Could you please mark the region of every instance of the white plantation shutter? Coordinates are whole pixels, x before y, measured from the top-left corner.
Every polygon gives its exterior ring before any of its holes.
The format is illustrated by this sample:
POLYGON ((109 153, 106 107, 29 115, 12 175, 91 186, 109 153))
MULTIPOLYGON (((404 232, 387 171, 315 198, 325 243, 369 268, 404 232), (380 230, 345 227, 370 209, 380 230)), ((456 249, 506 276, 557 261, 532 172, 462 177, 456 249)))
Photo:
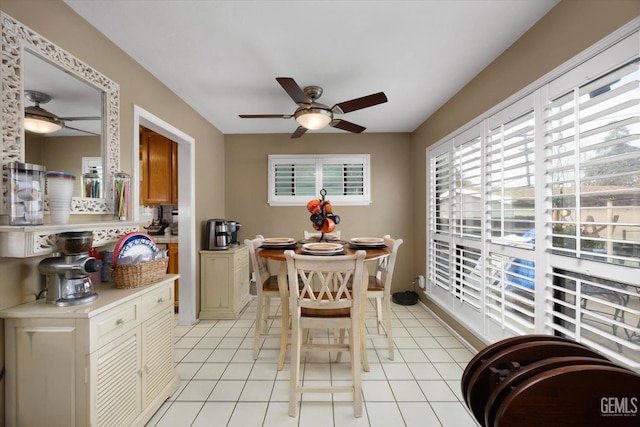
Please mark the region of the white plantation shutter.
POLYGON ((431 267, 429 271, 429 283, 447 293, 450 287, 450 268, 451 264, 450 239, 451 201, 449 197, 451 190, 450 167, 450 154, 446 152, 430 159, 429 191, 430 197, 430 208, 428 217, 429 241, 430 248, 429 253, 429 263, 431 267))
POLYGON ((301 161, 297 162, 293 162, 287 163, 276 163, 274 167, 275 191, 275 196, 314 196, 316 184, 315 171, 316 166, 314 162, 309 162, 301 161))
POLYGON ((640 178, 640 35, 637 22, 634 34, 595 52, 581 63, 576 63, 530 90, 529 94, 505 101, 500 107, 473 122, 473 126, 428 148, 427 296, 484 341, 493 342, 510 336, 539 333, 570 337, 633 369, 640 369, 640 178))
POLYGON ((269 204, 274 205, 305 205, 312 198, 320 197, 320 190, 324 188, 327 192, 327 198, 335 205, 364 205, 370 203, 370 155, 269 155, 269 204))
POLYGON ((549 155, 549 171, 552 177, 553 243, 555 253, 612 263, 620 263, 639 267, 640 248, 640 67, 637 59, 603 76, 571 90, 555 99, 550 100, 545 109, 547 151, 549 155))

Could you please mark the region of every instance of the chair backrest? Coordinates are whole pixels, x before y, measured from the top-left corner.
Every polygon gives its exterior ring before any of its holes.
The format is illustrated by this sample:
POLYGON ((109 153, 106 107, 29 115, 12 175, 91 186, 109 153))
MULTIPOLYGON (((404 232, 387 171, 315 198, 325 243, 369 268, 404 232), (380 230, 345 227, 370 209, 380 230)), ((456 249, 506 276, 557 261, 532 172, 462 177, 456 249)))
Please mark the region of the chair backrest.
MULTIPOLYGON (((322 233, 321 232, 311 231, 304 230, 304 240, 316 237, 320 237, 322 233)), ((335 230, 335 231, 328 233, 324 233, 324 234, 327 238, 334 239, 341 239, 341 230, 335 230)))
POLYGON ((250 260, 256 281, 258 292, 260 292, 262 285, 271 275, 269 267, 268 259, 257 256, 256 249, 262 245, 264 238, 262 235, 256 235, 256 238, 252 239, 246 239, 245 243, 249 250, 250 260))
POLYGON ((376 276, 385 289, 385 293, 390 292, 394 269, 399 246, 403 243, 403 239, 393 239, 388 235, 383 236, 385 246, 392 250, 390 255, 379 260, 376 269, 376 276))
POLYGON ((302 308, 311 308, 315 310, 328 310, 346 308, 360 311, 362 294, 365 251, 358 251, 353 255, 324 256, 296 255, 293 251, 289 250, 284 252, 287 262, 291 309, 302 308))

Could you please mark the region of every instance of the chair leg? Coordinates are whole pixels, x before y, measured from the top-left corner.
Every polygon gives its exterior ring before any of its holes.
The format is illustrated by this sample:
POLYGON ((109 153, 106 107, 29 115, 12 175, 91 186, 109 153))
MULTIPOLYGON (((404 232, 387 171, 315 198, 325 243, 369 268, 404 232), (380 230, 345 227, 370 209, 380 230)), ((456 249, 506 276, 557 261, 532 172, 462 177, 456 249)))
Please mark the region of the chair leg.
POLYGON ((261 337, 262 333, 263 321, 263 297, 258 297, 257 304, 254 336, 253 357, 254 360, 258 358, 258 353, 259 353, 261 337))
POLYGON ((295 321, 294 319, 292 327, 291 359, 290 365, 290 380, 289 403, 289 415, 296 418, 298 410, 298 388, 300 381, 301 346, 302 336, 302 332, 296 319, 295 321))
POLYGON ((361 333, 359 325, 355 324, 361 320, 355 318, 352 322, 352 327, 349 333, 351 362, 352 368, 353 395, 354 415, 356 417, 362 417, 362 401, 361 378, 361 357, 366 361, 366 349, 362 345, 362 341, 361 337, 365 334, 361 333))
POLYGON ((379 335, 384 333, 382 325, 383 321, 383 316, 382 299, 380 298, 375 298, 375 304, 376 318, 377 324, 376 322, 377 332, 379 335))
POLYGON ((265 297, 264 299, 264 303, 262 311, 263 314, 262 317, 263 324, 261 329, 266 333, 268 330, 268 322, 270 315, 270 307, 271 297, 265 297))
POLYGON ((286 355, 288 336, 289 326, 290 320, 288 299, 284 298, 281 298, 281 331, 280 348, 278 366, 278 370, 282 370, 284 365, 286 355))
POLYGON ((392 332, 391 309, 390 298, 383 298, 383 304, 384 306, 383 311, 384 329, 386 334, 388 347, 388 356, 390 360, 394 361, 394 345, 392 332))

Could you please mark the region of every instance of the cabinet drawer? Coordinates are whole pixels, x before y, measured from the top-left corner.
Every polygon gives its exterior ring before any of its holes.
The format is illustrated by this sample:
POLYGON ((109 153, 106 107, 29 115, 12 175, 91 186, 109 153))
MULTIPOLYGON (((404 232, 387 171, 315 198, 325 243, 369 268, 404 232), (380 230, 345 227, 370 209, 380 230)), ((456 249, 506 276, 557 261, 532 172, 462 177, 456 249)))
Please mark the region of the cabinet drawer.
POLYGON ((144 320, 148 319, 164 309, 164 308, 173 306, 173 283, 168 283, 160 288, 150 292, 142 296, 142 319, 144 320))
POLYGON ((141 322, 141 315, 140 300, 136 299, 113 308, 97 316, 91 320, 91 347, 90 352, 92 352, 140 324, 141 322))
POLYGON ((236 267, 240 265, 247 264, 249 263, 248 248, 247 250, 246 247, 237 251, 234 255, 233 262, 236 267))

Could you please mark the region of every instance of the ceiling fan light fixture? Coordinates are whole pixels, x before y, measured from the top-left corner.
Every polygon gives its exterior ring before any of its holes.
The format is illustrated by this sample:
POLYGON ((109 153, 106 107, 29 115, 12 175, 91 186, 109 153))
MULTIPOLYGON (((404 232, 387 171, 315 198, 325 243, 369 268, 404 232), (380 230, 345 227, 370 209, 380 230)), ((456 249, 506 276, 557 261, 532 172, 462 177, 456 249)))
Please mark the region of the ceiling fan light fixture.
POLYGON ((328 125, 333 119, 331 111, 323 109, 315 108, 309 108, 307 109, 300 109, 296 111, 295 116, 296 121, 302 126, 307 129, 312 130, 317 130, 322 128, 328 125))
MULTIPOLYGON (((56 117, 45 115, 35 114, 25 111, 24 124, 25 130, 36 133, 43 134, 48 134, 60 130, 64 123, 56 117)), ((37 108, 35 107, 28 107, 27 110, 30 108, 37 108)))
POLYGON ((64 122, 57 116, 40 107, 39 103, 46 103, 51 100, 51 96, 38 91, 26 90, 25 93, 26 98, 31 101, 36 103, 36 105, 25 108, 24 125, 25 130, 36 133, 43 134, 51 133, 59 130, 64 126, 64 122))

